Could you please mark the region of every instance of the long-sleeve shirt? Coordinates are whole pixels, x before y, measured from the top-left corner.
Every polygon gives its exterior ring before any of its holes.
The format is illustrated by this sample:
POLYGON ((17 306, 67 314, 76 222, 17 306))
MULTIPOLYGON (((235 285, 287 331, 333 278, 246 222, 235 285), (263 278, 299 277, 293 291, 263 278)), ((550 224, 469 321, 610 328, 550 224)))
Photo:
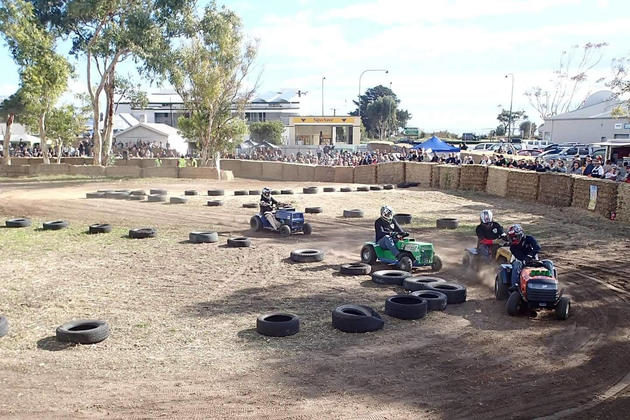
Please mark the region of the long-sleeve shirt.
POLYGON ((541 249, 535 238, 531 236, 527 235, 520 243, 511 245, 510 250, 515 259, 522 261, 525 261, 529 259, 533 259, 540 250, 541 249))
POLYGON ((374 241, 378 242, 381 238, 385 236, 390 235, 394 232, 403 233, 402 229, 395 219, 390 222, 381 217, 375 221, 375 226, 376 240, 374 241))

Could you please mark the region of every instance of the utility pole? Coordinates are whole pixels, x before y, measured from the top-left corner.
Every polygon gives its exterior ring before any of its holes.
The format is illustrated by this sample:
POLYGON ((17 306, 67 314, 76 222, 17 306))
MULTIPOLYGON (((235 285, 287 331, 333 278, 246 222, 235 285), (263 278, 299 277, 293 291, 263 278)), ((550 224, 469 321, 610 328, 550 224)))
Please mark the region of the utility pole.
POLYGON ((326 79, 326 77, 324 75, 322 78, 322 101, 321 106, 322 112, 321 110, 321 115, 324 116, 324 82, 326 79))
POLYGON ((366 72, 385 72, 385 74, 389 74, 387 69, 366 69, 360 74, 359 81, 358 105, 358 116, 361 117, 361 80, 363 76, 366 72))
POLYGON ((508 132, 508 143, 511 143, 511 136, 512 116, 513 97, 514 85, 514 75, 513 73, 509 73, 504 77, 506 78, 509 76, 511 76, 512 83, 511 88, 511 93, 510 106, 509 113, 508 132))

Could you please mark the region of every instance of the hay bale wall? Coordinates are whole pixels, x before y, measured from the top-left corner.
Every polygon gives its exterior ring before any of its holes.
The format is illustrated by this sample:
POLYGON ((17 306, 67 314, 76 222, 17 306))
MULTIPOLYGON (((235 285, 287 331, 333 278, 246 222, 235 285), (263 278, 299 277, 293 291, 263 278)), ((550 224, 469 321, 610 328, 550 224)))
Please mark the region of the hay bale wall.
POLYGON ((473 191, 486 191, 486 187, 488 171, 487 167, 483 165, 462 165, 460 169, 459 188, 460 190, 473 191))
POLYGON ((573 193, 573 186, 575 178, 569 175, 553 173, 540 173, 539 177, 538 196, 537 200, 544 204, 560 207, 569 207, 571 204, 573 193))
POLYGON ((574 181, 573 194, 571 206, 584 209, 588 209, 588 205, 590 200, 590 186, 595 184, 598 188, 596 206, 594 210, 597 213, 605 217, 610 217, 611 212, 616 212, 617 200, 618 184, 613 181, 591 178, 580 176, 575 176, 574 181))
POLYGON ((507 193, 508 179, 509 170, 505 168, 495 167, 488 167, 486 190, 488 194, 505 197, 507 193))
POLYGON ((460 167, 452 165, 439 165, 439 183, 438 187, 443 190, 456 190, 459 188, 460 178, 460 167))

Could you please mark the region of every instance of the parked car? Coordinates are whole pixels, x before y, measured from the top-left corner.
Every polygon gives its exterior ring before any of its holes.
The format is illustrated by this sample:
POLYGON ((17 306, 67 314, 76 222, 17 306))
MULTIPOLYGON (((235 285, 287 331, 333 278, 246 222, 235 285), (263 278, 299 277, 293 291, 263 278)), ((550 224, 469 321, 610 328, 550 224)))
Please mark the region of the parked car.
POLYGON ((595 151, 599 149, 589 146, 580 145, 580 146, 563 147, 556 153, 544 153, 539 156, 543 157, 546 160, 557 159, 568 160, 572 160, 579 156, 580 159, 584 159, 588 156, 592 156, 595 151))
POLYGON ((544 140, 537 140, 533 139, 535 140, 524 140, 521 142, 523 149, 528 150, 544 149, 545 148, 552 145, 552 143, 548 141, 544 140))
POLYGON ((498 143, 480 143, 474 146, 473 150, 479 150, 483 151, 484 150, 488 150, 493 146, 497 144, 498 143))

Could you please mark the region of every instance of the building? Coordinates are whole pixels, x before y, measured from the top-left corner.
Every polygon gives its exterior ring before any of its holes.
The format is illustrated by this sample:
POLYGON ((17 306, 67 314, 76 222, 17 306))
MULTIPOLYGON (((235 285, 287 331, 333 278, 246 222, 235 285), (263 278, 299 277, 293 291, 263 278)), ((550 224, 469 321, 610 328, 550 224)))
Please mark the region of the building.
MULTIPOLYGON (((289 125, 290 118, 300 115, 300 98, 305 93, 296 89, 288 88, 263 93, 258 95, 245 106, 245 118, 248 122, 269 121, 281 121, 285 126, 289 125)), ((118 107, 117 114, 129 114, 140 122, 165 124, 176 128, 179 117, 187 115, 187 111, 182 99, 176 92, 169 90, 163 90, 148 95, 148 105, 141 109, 133 108, 130 102, 121 101, 118 107)))
POLYGON ((361 136, 360 124, 361 125, 360 117, 348 116, 319 117, 311 116, 302 116, 298 117, 292 117, 289 122, 287 144, 289 146, 308 146, 331 145, 356 145, 360 144, 361 136))
POLYGON ((630 139, 630 121, 626 118, 616 118, 612 116, 612 111, 622 103, 609 91, 598 91, 587 98, 580 107, 573 111, 556 115, 545 120, 544 124, 539 131, 543 139, 557 143, 575 142, 585 144, 589 144, 614 140, 630 139))
POLYGON ((186 155, 189 151, 189 145, 187 141, 180 136, 177 129, 168 125, 159 123, 139 123, 139 124, 114 134, 115 143, 128 147, 142 143, 151 144, 170 149, 175 149, 181 155, 186 155))

